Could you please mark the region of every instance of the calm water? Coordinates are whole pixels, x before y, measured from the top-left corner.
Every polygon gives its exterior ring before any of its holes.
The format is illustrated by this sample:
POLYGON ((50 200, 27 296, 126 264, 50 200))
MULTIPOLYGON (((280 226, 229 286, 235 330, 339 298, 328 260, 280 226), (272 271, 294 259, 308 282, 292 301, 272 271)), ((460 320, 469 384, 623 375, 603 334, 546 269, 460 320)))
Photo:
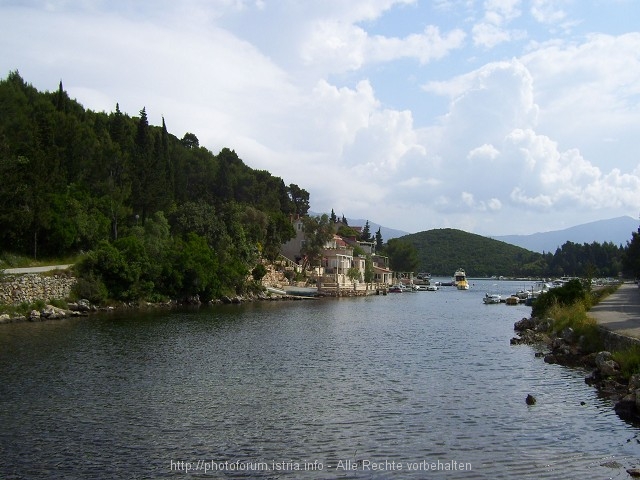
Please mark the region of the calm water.
POLYGON ((584 383, 584 372, 544 363, 529 346, 510 346, 514 322, 530 313, 528 306, 483 305, 481 299, 486 292, 513 293, 525 284, 475 280, 471 290, 463 293, 448 286, 437 292, 422 292, 355 299, 262 303, 185 312, 104 316, 52 322, 4 325, 0 330, 0 478, 150 478, 169 477, 236 478, 628 478, 625 469, 640 466, 640 431, 617 418, 610 404, 584 383), (538 404, 527 407, 525 397, 531 392, 538 404))

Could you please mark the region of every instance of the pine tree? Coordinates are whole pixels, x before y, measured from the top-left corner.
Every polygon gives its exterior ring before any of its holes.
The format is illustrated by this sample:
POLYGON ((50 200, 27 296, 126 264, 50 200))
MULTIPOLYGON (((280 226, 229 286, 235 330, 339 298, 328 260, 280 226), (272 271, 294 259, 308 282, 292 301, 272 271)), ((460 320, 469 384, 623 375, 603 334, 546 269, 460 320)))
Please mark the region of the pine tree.
POLYGON ((367 219, 365 225, 363 228, 360 236, 361 240, 362 241, 367 242, 371 241, 370 227, 369 222, 367 219))
POLYGON ((379 228, 376 233, 375 240, 376 238, 376 250, 379 250, 383 248, 383 239, 381 233, 381 228, 379 228))

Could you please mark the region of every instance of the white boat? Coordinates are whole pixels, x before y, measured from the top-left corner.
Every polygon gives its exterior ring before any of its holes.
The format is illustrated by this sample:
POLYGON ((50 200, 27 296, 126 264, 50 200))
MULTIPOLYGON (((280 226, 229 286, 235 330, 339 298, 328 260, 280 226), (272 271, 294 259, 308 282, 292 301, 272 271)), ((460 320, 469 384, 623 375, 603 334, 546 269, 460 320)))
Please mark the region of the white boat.
POLYGON ((403 293, 412 292, 412 288, 410 285, 400 284, 394 284, 389 287, 389 292, 392 293, 403 293))
POLYGON ((501 303, 502 299, 501 295, 497 294, 489 294, 487 293, 483 299, 483 303, 488 304, 497 304, 501 303))
POLYGON ((466 273, 464 269, 461 268, 457 270, 456 271, 454 275, 454 283, 457 289, 460 290, 468 290, 469 288, 469 284, 466 277, 466 273))
POLYGON ((436 291, 438 290, 438 286, 436 285, 428 285, 427 287, 426 285, 426 290, 429 291, 436 291))

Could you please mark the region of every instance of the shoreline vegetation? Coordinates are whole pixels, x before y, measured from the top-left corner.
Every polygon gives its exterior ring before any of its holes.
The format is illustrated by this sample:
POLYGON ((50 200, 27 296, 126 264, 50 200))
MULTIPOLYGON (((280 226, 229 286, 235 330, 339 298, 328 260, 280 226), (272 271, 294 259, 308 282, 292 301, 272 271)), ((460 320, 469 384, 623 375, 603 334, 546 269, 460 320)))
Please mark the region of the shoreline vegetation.
POLYGON ((575 280, 545 297, 532 308, 532 316, 515 322, 514 327, 517 336, 512 338, 510 344, 515 345, 526 344, 537 348, 536 357, 541 357, 546 363, 590 370, 584 382, 596 388, 599 394, 613 402, 615 411, 619 417, 636 427, 640 427, 640 340, 618 336, 598 326, 595 320, 588 315, 589 309, 616 290, 617 286, 606 287, 591 291, 584 289, 580 281, 575 280))
MULTIPOLYGON (((91 313, 108 312, 119 310, 174 308, 190 306, 225 304, 239 304, 248 302, 259 301, 303 300, 311 298, 295 295, 283 295, 269 292, 266 286, 255 283, 241 295, 222 295, 218 298, 202 302, 197 294, 183 297, 179 299, 168 299, 152 302, 142 300, 124 301, 117 301, 113 300, 100 304, 95 303, 85 298, 79 298, 73 288, 67 289, 67 295, 60 295, 56 298, 47 297, 15 302, 11 304, 0 302, 0 324, 15 323, 33 321, 56 320, 81 316, 87 316, 91 313)), ((54 270, 49 272, 13 275, 8 274, 0 275, 0 282, 18 278, 31 276, 41 279, 52 276, 56 279, 73 279, 73 272, 54 270)), ((13 294, 21 293, 24 281, 12 285, 13 294)))

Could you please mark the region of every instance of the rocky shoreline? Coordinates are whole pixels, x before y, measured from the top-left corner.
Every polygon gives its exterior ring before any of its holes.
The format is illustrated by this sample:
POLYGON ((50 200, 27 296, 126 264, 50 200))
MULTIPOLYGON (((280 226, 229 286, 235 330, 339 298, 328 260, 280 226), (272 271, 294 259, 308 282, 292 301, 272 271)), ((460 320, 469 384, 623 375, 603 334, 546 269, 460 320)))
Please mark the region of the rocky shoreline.
POLYGON ((591 370, 590 374, 585 377, 585 382, 597 389, 599 393, 613 401, 615 411, 619 417, 635 426, 640 426, 640 374, 634 374, 628 380, 623 376, 618 365, 613 359, 610 351, 588 352, 584 344, 584 338, 578 337, 571 328, 566 328, 558 334, 552 332, 553 319, 524 318, 514 324, 514 329, 519 336, 511 338, 511 345, 518 345, 523 344, 539 346, 548 351, 535 353, 537 357, 543 357, 546 363, 563 365, 570 367, 578 367, 591 370))
MULTIPOLYGON (((143 302, 122 303, 102 307, 91 304, 88 300, 84 299, 68 304, 68 308, 64 309, 48 304, 41 309, 33 309, 27 315, 17 314, 0 314, 0 324, 27 322, 36 322, 50 320, 58 320, 69 318, 87 316, 92 313, 109 312, 146 308, 174 308, 204 305, 196 295, 183 299, 157 303, 143 302)), ((258 301, 294 301, 307 300, 311 298, 293 295, 285 295, 258 293, 245 295, 227 296, 205 303, 209 305, 240 304, 258 301)))

